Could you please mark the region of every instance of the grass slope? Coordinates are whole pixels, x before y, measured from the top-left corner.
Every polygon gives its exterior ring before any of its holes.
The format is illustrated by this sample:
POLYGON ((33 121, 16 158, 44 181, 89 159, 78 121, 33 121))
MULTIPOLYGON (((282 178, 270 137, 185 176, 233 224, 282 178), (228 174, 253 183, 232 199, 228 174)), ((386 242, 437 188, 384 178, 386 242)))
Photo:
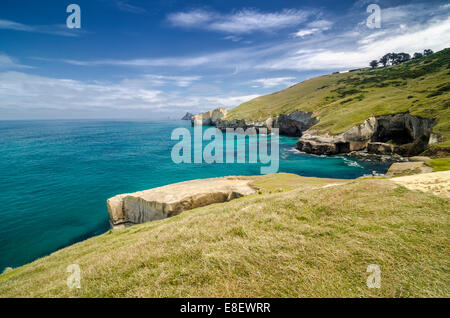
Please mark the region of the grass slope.
POLYGON ((394 66, 372 70, 368 69, 345 73, 327 75, 308 80, 281 91, 254 99, 238 106, 228 113, 227 119, 245 119, 260 120, 285 113, 290 113, 296 110, 312 112, 321 119, 314 128, 323 132, 327 131, 333 134, 341 133, 362 122, 371 116, 383 115, 407 112, 425 118, 436 118, 438 122, 433 131, 444 136, 444 145, 450 145, 450 49, 446 49, 429 56, 394 66))
POLYGON ((446 171, 450 170, 450 158, 437 158, 439 159, 434 159, 428 162, 426 162, 427 165, 433 168, 434 171, 446 171))
POLYGON ((342 182, 281 174, 258 179, 262 194, 242 198, 223 204, 217 204, 185 212, 175 217, 107 233, 58 251, 49 256, 0 276, 0 297, 265 297, 413 297, 450 296, 450 248, 448 241, 450 234, 449 216, 450 204, 448 200, 427 194, 412 192, 387 180, 356 180, 323 188, 326 184, 342 182), (67 266, 74 263, 80 265, 82 271, 81 290, 71 290, 66 286, 67 266), (378 264, 382 270, 382 289, 369 289, 366 285, 368 264, 378 264))

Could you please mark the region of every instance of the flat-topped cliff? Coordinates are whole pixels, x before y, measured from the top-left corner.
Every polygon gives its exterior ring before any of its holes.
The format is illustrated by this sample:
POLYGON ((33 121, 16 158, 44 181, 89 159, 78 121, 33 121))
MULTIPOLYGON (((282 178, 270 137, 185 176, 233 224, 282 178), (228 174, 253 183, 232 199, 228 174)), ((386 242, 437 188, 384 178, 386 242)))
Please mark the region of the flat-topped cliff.
POLYGON ((246 180, 230 177, 221 178, 202 179, 178 183, 129 194, 124 194, 118 195, 107 200, 107 204, 111 227, 114 228, 128 226, 166 218, 179 214, 184 211, 211 204, 224 202, 247 195, 256 193, 256 188, 250 185, 251 180, 246 180))
POLYGON ((221 119, 226 116, 227 112, 228 111, 224 108, 216 108, 218 109, 211 110, 201 114, 196 115, 191 118, 191 122, 194 127, 194 125, 215 126, 217 122, 221 119))

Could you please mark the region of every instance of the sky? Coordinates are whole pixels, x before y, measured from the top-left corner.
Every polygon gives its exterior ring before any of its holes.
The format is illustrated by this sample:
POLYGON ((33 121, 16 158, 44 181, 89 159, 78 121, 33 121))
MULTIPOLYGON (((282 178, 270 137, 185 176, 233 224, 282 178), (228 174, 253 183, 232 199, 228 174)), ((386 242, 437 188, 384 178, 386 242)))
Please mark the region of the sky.
POLYGON ((0 0, 0 119, 30 119, 89 118, 178 119, 188 111, 194 114, 219 107, 232 108, 248 100, 283 89, 312 77, 367 66, 371 60, 377 59, 388 52, 422 52, 425 48, 437 51, 450 46, 450 2, 427 0, 418 1, 376 0, 340 1, 314 0, 225 0, 153 0, 0 0), (78 4, 81 10, 81 28, 68 28, 66 22, 69 15, 65 10, 69 4, 78 4), (369 28, 366 22, 371 14, 366 8, 371 4, 377 4, 381 10, 380 28, 369 28))

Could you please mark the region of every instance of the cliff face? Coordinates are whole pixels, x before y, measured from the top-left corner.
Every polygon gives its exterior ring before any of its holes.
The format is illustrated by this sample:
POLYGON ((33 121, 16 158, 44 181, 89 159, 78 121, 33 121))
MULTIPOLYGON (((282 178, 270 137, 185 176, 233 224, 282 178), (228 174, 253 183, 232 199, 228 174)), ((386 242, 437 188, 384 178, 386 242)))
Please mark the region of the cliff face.
POLYGON ((218 121, 227 115, 227 110, 224 108, 218 108, 214 110, 213 110, 197 115, 193 116, 191 119, 192 126, 199 124, 206 126, 215 126, 218 121))
POLYGON ((307 130, 319 120, 313 117, 312 113, 308 112, 294 111, 293 113, 280 115, 275 117, 271 117, 264 121, 234 120, 221 119, 216 123, 216 127, 224 131, 228 128, 244 128, 242 129, 254 128, 257 130, 264 128, 270 132, 272 128, 278 128, 280 134, 290 136, 302 136, 303 131, 307 130))
POLYGON ((278 128, 281 135, 301 137, 296 145, 297 149, 306 153, 321 155, 330 155, 365 150, 372 154, 389 155, 414 156, 424 151, 428 145, 438 140, 439 136, 432 134, 434 120, 416 117, 408 113, 371 117, 366 120, 361 124, 353 127, 343 133, 336 135, 320 133, 314 130, 314 125, 320 121, 310 112, 295 111, 289 114, 282 114, 278 116, 269 118, 264 121, 253 121, 241 119, 226 120, 227 110, 220 108, 192 117, 192 124, 200 122, 204 125, 214 126, 223 131, 230 128, 254 129, 258 131, 263 128, 270 132, 272 128, 278 128))
POLYGON ((366 150, 370 153, 379 154, 410 156, 416 155, 424 151, 429 144, 434 121, 431 119, 418 118, 407 113, 403 114, 389 115, 369 118, 363 124, 356 126, 341 134, 334 136, 319 134, 313 131, 307 132, 299 139, 296 146, 298 150, 314 154, 324 154, 328 155, 340 153, 347 153, 351 151, 366 150))
POLYGON ((158 220, 177 215, 184 211, 216 203, 226 202, 239 197, 256 193, 256 189, 250 185, 251 180, 244 180, 228 177, 230 178, 223 178, 205 179, 183 182, 166 186, 129 194, 122 194, 114 197, 107 200, 107 205, 110 222, 112 228, 127 226, 158 220))
POLYGON ((279 133, 283 135, 292 136, 302 136, 303 132, 308 129, 313 125, 319 121, 315 118, 311 112, 302 112, 297 110, 292 113, 288 114, 282 114, 277 117, 273 118, 273 128, 279 128, 279 133))

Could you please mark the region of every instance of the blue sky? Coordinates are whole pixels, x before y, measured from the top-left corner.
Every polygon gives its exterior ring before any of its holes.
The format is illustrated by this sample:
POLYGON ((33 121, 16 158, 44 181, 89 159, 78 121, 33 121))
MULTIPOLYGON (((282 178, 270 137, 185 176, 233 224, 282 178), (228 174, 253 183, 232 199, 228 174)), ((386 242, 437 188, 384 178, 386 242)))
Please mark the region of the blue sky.
POLYGON ((450 46, 450 5, 448 1, 385 1, 381 0, 337 1, 282 0, 274 1, 244 1, 112 0, 39 0, 2 0, 0 4, 0 119, 91 118, 142 118, 147 119, 178 118, 188 111, 195 113, 221 106, 231 108, 253 98, 282 89, 314 76, 366 66, 371 60, 391 51, 403 51, 411 53, 428 48, 439 50, 450 46), (66 7, 73 2, 81 7, 81 29, 69 29, 66 25, 66 7), (381 9, 381 29, 371 29, 366 26, 367 5, 377 3, 381 9))

